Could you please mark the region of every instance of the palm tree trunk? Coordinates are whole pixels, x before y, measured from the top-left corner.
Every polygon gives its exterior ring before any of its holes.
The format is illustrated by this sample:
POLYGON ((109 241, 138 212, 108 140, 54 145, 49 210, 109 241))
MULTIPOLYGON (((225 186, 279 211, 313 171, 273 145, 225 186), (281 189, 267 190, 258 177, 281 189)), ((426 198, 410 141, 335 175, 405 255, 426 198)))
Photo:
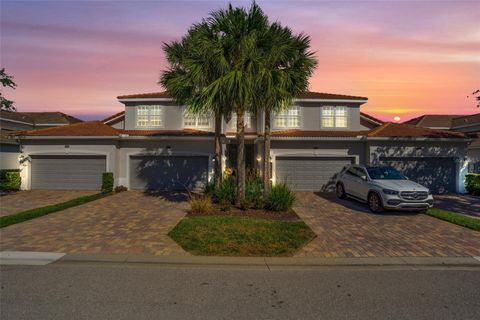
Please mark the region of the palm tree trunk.
POLYGON ((271 186, 271 176, 270 157, 271 135, 271 113, 268 107, 265 111, 265 116, 264 139, 264 149, 263 174, 264 190, 264 194, 265 198, 270 194, 271 186))
POLYGON ((222 154, 221 133, 222 117, 220 113, 216 113, 215 116, 215 152, 214 175, 214 181, 215 189, 217 189, 220 185, 222 177, 222 172, 221 168, 222 164, 222 154))
POLYGON ((245 128, 244 123, 244 111, 237 111, 237 201, 236 205, 242 205, 245 199, 245 161, 244 138, 244 132, 245 128))

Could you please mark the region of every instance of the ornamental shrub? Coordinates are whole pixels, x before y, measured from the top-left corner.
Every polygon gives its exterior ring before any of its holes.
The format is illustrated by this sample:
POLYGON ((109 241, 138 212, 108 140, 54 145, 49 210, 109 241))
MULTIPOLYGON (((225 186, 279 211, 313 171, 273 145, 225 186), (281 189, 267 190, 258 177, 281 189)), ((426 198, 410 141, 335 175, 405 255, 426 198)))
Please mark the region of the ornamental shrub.
POLYGON ((236 185, 235 180, 233 176, 225 176, 222 180, 219 187, 215 190, 215 196, 219 203, 224 205, 229 204, 235 204, 236 198, 236 185))
POLYGON ((207 214, 211 212, 212 210, 212 201, 210 196, 191 196, 189 200, 190 207, 192 212, 198 214, 207 214))
POLYGON ((118 186, 114 188, 115 193, 117 193, 124 192, 128 190, 128 188, 122 185, 118 186))
POLYGON ((111 193, 113 190, 114 180, 113 173, 111 172, 104 172, 102 175, 102 183, 101 192, 105 194, 106 193, 111 193))
POLYGON ((272 186, 271 191, 268 198, 266 202, 266 208, 273 211, 286 211, 289 209, 291 209, 295 201, 295 195, 289 188, 286 184, 279 184, 272 186))
POLYGON ((480 194, 480 174, 472 173, 470 173, 466 175, 466 189, 469 193, 474 194, 480 194))
POLYGON ((246 209, 250 208, 261 209, 265 206, 263 194, 263 182, 259 175, 255 174, 247 176, 245 190, 245 202, 242 206, 246 209))
POLYGON ((20 169, 3 169, 1 170, 0 171, 0 191, 15 191, 20 189, 21 184, 20 169))
POLYGON ((208 195, 213 196, 215 192, 215 186, 214 182, 207 182, 204 187, 203 191, 205 195, 208 195))

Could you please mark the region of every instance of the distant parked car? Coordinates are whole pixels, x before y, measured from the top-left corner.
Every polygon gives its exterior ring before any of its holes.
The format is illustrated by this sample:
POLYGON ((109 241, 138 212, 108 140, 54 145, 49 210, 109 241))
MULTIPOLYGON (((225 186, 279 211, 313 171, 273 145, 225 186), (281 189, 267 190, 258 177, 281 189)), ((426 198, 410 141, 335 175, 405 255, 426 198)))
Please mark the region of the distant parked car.
POLYGON ((381 212, 385 210, 407 210, 420 211, 425 210, 433 206, 434 199, 428 188, 409 180, 397 170, 392 167, 382 166, 370 166, 350 165, 345 167, 339 174, 336 183, 336 194, 338 198, 343 198, 350 197, 367 203, 372 212, 381 212))

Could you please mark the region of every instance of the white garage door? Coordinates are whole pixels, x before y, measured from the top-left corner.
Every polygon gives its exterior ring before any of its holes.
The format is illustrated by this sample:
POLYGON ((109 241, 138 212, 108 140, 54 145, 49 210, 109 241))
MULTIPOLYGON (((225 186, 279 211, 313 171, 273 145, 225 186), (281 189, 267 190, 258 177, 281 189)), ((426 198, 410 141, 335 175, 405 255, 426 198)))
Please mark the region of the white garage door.
POLYGON ((330 192, 334 191, 336 177, 343 167, 354 162, 353 158, 349 157, 276 157, 276 183, 286 183, 292 190, 299 191, 323 191, 330 192))
POLYGON ((97 190, 101 188, 102 180, 102 175, 106 170, 106 156, 31 156, 31 189, 60 189, 83 190, 97 190))

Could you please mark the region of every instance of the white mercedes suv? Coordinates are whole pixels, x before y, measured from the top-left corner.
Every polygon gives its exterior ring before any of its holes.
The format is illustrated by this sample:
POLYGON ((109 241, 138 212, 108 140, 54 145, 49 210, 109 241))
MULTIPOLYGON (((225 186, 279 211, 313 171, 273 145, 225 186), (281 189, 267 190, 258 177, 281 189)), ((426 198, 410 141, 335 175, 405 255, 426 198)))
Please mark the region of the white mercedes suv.
POLYGON ((433 197, 428 188, 409 180, 394 168, 385 166, 372 166, 350 165, 343 168, 337 177, 336 186, 336 194, 338 198, 343 198, 350 197, 367 203, 372 212, 381 212, 385 210, 411 210, 422 211, 432 207, 434 201, 433 197))

